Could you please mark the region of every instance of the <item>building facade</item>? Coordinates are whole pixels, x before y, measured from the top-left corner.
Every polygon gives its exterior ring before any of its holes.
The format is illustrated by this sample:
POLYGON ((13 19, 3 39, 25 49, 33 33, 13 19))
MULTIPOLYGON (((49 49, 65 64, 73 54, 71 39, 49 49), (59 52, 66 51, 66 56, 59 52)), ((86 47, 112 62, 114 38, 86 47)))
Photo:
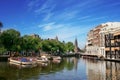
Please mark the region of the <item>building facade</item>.
POLYGON ((99 33, 101 29, 102 28, 104 27, 100 25, 94 28, 95 29, 90 30, 87 36, 87 40, 86 49, 86 53, 92 55, 96 55, 100 56, 101 55, 100 52, 99 48, 100 46, 100 34, 99 33))
POLYGON ((120 53, 120 22, 107 22, 109 23, 105 23, 100 25, 89 31, 88 35, 87 35, 88 37, 86 47, 86 52, 87 54, 98 55, 102 56, 106 58, 111 58, 115 59, 113 58, 117 59, 119 57, 120 53))
POLYGON ((113 33, 109 33, 105 35, 105 50, 106 56, 104 57, 109 58, 116 59, 120 59, 120 28, 115 28, 117 29, 113 29, 115 30, 111 32, 113 33))

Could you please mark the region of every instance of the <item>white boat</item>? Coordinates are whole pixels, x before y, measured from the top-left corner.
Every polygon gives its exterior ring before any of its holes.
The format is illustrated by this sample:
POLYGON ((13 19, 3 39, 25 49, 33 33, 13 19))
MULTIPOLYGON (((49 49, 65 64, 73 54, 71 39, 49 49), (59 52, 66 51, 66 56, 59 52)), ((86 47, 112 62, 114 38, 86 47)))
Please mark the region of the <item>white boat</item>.
POLYGON ((53 59, 52 62, 55 63, 60 63, 61 61, 62 60, 53 59))
POLYGON ((9 62, 10 66, 14 66, 18 68, 30 68, 38 66, 36 65, 38 64, 30 65, 22 65, 17 63, 11 62, 9 62))
POLYGON ((42 56, 39 58, 37 58, 37 63, 41 62, 45 63, 49 61, 48 60, 46 56, 42 56))
POLYGON ((53 60, 51 61, 54 63, 60 63, 61 61, 61 57, 59 56, 52 56, 53 60))
POLYGON ((18 61, 10 58, 10 60, 9 58, 10 63, 19 64, 21 64, 21 61, 18 61))
POLYGON ((28 61, 22 61, 21 59, 19 60, 14 59, 10 58, 9 61, 10 59, 10 63, 18 64, 25 65, 32 65, 36 63, 35 61, 31 61, 27 60, 28 61))
POLYGON ((52 56, 53 60, 61 60, 61 57, 59 56, 53 56, 53 58, 52 56))

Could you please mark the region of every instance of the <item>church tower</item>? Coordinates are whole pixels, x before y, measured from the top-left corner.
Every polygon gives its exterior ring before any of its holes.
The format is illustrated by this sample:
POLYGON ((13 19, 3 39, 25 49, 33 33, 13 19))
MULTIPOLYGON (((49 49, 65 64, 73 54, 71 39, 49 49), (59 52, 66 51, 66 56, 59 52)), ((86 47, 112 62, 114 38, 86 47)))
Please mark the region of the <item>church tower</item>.
POLYGON ((76 53, 80 52, 80 48, 78 46, 78 42, 76 37, 75 41, 75 45, 74 52, 76 53))
POLYGON ((56 41, 58 41, 58 37, 57 36, 55 37, 56 41))
POLYGON ((75 46, 77 49, 78 46, 77 37, 75 40, 75 46))

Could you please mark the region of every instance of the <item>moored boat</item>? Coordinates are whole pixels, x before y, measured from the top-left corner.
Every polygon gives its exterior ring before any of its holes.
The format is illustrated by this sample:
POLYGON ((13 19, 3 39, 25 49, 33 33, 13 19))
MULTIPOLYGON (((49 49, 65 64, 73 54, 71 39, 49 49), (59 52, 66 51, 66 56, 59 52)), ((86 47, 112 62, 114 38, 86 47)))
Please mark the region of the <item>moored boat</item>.
POLYGON ((61 57, 59 56, 53 56, 53 58, 52 56, 53 60, 61 60, 61 57))
POLYGON ((53 59, 52 62, 55 63, 60 63, 61 61, 62 60, 53 59))
POLYGON ((9 62, 10 66, 20 68, 30 68, 38 66, 36 65, 38 64, 30 65, 22 65, 17 63, 11 62, 9 62))
POLYGON ((31 65, 37 63, 34 61, 32 61, 26 58, 10 58, 9 61, 10 59, 10 63, 18 64, 25 65, 31 65))
POLYGON ((52 56, 53 60, 51 61, 54 63, 60 63, 61 61, 61 57, 59 56, 52 56))
POLYGON ((48 62, 48 60, 46 56, 41 56, 39 59, 38 57, 36 61, 38 62, 36 63, 42 62, 40 63, 44 63, 48 62))

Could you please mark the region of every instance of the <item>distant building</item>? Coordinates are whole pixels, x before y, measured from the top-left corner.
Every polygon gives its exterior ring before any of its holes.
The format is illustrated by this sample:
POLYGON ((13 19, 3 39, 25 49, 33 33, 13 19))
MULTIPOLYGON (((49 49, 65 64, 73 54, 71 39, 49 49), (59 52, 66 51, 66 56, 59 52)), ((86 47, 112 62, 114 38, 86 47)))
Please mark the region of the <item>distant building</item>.
POLYGON ((40 38, 38 34, 32 34, 30 35, 34 38, 40 38))
POLYGON ((76 38, 75 41, 75 45, 74 52, 76 53, 80 52, 80 48, 78 47, 78 43, 76 38))
POLYGON ((56 41, 58 41, 58 37, 57 36, 55 37, 56 41))
POLYGON ((50 38, 47 39, 49 40, 54 40, 59 41, 57 35, 54 39, 50 38))

